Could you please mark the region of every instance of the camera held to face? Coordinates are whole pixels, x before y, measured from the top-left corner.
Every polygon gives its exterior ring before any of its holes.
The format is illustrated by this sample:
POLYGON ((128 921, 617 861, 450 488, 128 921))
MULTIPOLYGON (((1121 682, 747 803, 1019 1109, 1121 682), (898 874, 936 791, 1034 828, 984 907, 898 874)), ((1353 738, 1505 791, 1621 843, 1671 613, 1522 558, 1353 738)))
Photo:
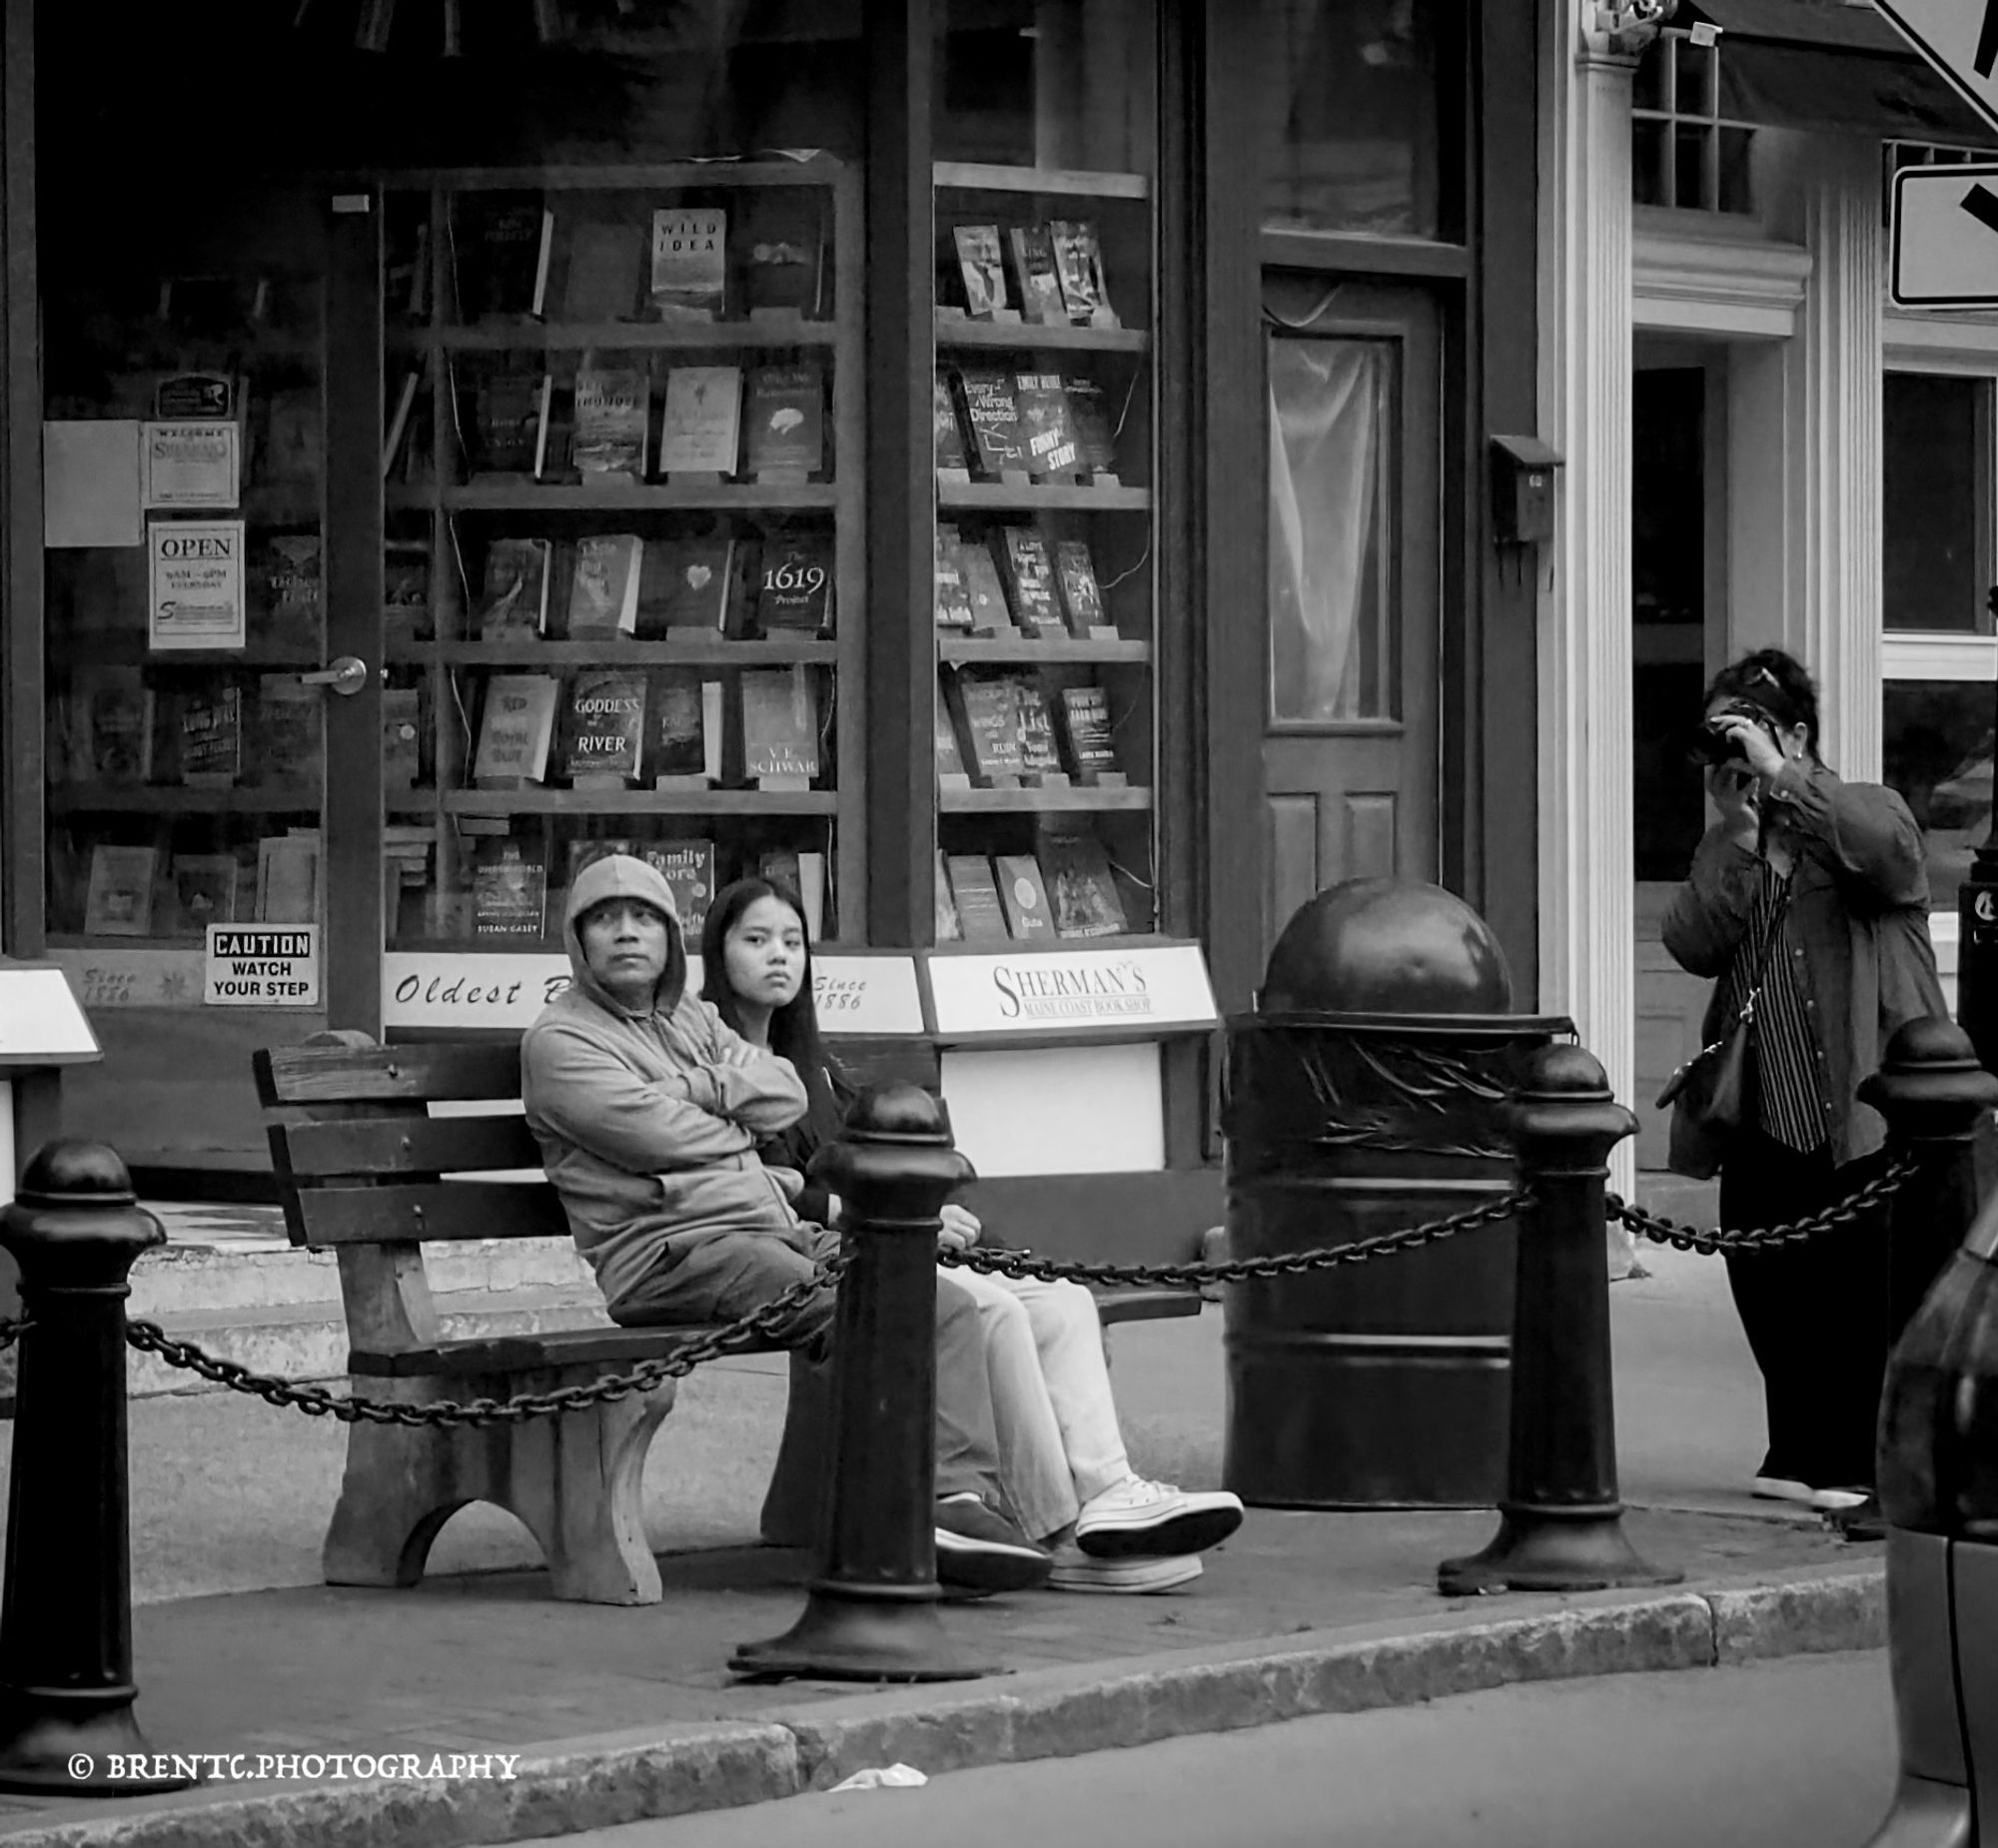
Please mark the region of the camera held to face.
POLYGON ((1751 720, 1768 735, 1772 743, 1777 742, 1776 732, 1768 716, 1758 708, 1746 702, 1736 702, 1723 707, 1721 711, 1703 722, 1690 740, 1690 754, 1696 763, 1707 766, 1742 760, 1742 751, 1737 738, 1722 721, 1729 718, 1744 717, 1751 720))

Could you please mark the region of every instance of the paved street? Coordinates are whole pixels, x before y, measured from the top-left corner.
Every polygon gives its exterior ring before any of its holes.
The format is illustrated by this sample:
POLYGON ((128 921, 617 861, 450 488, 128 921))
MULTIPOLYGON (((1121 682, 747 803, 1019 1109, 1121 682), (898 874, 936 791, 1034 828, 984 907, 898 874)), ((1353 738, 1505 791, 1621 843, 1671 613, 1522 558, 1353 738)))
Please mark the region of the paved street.
POLYGON ((1090 1756, 956 1772, 922 1787, 829 1794, 564 1838, 576 1848, 1003 1848, 1030 1842, 1139 1842, 1154 1848, 1859 1848, 1884 1813, 1896 1762, 1886 1656, 1875 1652, 1498 1690, 1416 1707, 1325 1717, 1090 1756))

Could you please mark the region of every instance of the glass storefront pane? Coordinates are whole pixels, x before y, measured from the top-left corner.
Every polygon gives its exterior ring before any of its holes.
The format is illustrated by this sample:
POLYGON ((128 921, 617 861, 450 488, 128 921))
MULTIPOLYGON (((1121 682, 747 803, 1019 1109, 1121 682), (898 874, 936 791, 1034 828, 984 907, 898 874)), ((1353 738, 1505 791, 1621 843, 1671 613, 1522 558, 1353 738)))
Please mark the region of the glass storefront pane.
POLYGON ((1401 465, 1394 452, 1398 349, 1387 341, 1272 337, 1268 347, 1270 410, 1270 712, 1275 721, 1323 722, 1397 717, 1393 621, 1397 511, 1393 489, 1401 465))
POLYGON ((1994 687, 1986 682, 1890 680, 1883 688, 1884 780, 1903 795, 1923 831, 1933 910, 1952 912, 1976 848, 1989 838, 1993 789, 1994 687))
POLYGON ((1883 618, 1886 629, 1990 633, 1992 620, 1985 601, 1991 578, 1991 383, 1985 379, 1889 372, 1883 377, 1883 618))

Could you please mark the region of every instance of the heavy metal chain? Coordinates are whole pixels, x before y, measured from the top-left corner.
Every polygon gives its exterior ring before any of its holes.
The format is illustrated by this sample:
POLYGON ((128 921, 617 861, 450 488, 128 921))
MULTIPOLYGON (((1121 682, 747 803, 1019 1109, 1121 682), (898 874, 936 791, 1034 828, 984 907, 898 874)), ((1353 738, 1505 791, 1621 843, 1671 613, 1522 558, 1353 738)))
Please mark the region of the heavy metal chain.
POLYGON ((939 1263, 1019 1280, 1070 1281, 1109 1286, 1146 1286, 1191 1289, 1204 1285, 1270 1278, 1363 1263, 1375 1258, 1437 1244, 1474 1229, 1512 1218, 1529 1204, 1529 1195, 1516 1190, 1456 1215, 1344 1245, 1226 1261, 1151 1265, 1072 1262, 1038 1257, 1030 1251, 973 1248, 939 1253, 939 1263))
POLYGON ((1912 1159, 1900 1157, 1845 1199, 1813 1215, 1785 1225, 1762 1229, 1702 1229, 1654 1215, 1627 1203, 1613 1193, 1605 1197, 1606 1215, 1647 1240, 1709 1255, 1733 1251, 1757 1251, 1775 1249, 1857 1223, 1871 1209, 1892 1196, 1917 1169, 1912 1159))
POLYGON ((133 1348, 229 1388, 316 1416, 329 1414, 343 1422, 367 1421, 408 1425, 482 1425, 499 1422, 513 1423, 579 1409, 653 1388, 667 1380, 683 1377, 700 1364, 732 1352, 776 1343, 788 1319, 821 1289, 836 1282, 849 1265, 849 1254, 842 1250, 808 1278, 792 1286, 750 1315, 692 1338, 667 1357, 641 1363, 631 1371, 566 1387, 500 1400, 489 1398, 412 1403, 335 1394, 317 1386, 259 1374, 239 1364, 208 1355, 193 1344, 172 1340, 156 1324, 130 1322, 126 1338, 133 1348))

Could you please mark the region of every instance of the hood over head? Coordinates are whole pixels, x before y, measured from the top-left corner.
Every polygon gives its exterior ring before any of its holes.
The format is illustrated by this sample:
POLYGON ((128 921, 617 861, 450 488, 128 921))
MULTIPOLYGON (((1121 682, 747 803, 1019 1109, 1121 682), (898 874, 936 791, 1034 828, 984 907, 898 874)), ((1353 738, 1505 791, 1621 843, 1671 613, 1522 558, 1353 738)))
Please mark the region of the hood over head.
POLYGON ((584 912, 606 900, 620 898, 642 903, 659 912, 667 922, 667 954, 665 971, 654 994, 654 1009, 670 1013, 685 990, 687 964, 682 934, 671 887, 661 873, 641 859, 625 854, 610 854, 589 862, 572 880, 564 913, 563 936, 576 988, 599 1005, 618 1013, 626 1011, 607 994, 588 968, 579 938, 578 923, 584 912))

